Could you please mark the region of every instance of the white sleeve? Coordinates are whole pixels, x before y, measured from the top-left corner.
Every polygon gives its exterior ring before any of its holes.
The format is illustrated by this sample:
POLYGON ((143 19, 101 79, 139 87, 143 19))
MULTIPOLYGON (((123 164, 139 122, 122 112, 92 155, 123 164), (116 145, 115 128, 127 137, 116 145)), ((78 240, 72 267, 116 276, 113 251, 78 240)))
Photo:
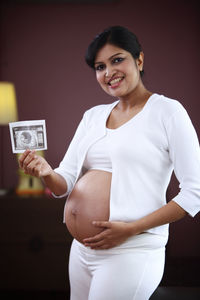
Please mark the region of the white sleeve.
POLYGON ((54 169, 54 171, 62 176, 66 181, 68 189, 66 193, 62 195, 58 196, 57 197, 54 193, 53 195, 54 197, 59 198, 63 197, 70 193, 73 187, 78 174, 78 160, 77 151, 79 143, 86 133, 85 117, 85 113, 78 127, 66 153, 62 161, 60 162, 59 167, 54 169))
POLYGON ((180 191, 176 197, 172 199, 174 201, 192 216, 194 216, 199 212, 200 208, 200 149, 197 134, 187 113, 181 104, 180 108, 172 115, 169 120, 166 126, 169 143, 169 154, 174 166, 174 172, 180 184, 180 191))

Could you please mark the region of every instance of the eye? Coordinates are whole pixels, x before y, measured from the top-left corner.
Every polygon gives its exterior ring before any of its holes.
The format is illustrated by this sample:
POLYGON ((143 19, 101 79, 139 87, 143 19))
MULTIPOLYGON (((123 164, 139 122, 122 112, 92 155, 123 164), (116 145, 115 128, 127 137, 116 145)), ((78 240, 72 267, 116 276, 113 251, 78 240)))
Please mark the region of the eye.
POLYGON ((95 69, 97 71, 101 71, 105 69, 105 65, 104 64, 100 64, 96 66, 95 69))
POLYGON ((113 59, 112 62, 113 63, 119 63, 123 61, 125 59, 121 57, 117 57, 113 59))

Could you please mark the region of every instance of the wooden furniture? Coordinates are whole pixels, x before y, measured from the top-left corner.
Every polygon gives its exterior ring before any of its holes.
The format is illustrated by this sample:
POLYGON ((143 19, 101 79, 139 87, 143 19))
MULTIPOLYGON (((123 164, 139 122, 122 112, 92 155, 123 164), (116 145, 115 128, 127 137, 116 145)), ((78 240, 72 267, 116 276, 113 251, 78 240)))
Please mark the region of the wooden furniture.
POLYGON ((72 239, 63 221, 63 211, 65 199, 55 199, 45 195, 35 197, 31 196, 26 197, 19 196, 12 194, 0 198, 0 252, 0 290, 65 290, 67 293, 69 289, 68 276, 68 257, 72 239))
MULTIPOLYGON (((67 300, 69 293, 68 264, 69 253, 72 239, 63 221, 63 212, 65 199, 55 199, 45 195, 36 197, 30 196, 24 197, 12 194, 0 197, 0 297, 8 292, 17 293, 21 291, 28 294, 27 299, 31 299, 30 294, 39 290, 43 295, 41 299, 45 299, 44 293, 48 292, 47 299, 51 299, 48 293, 61 293, 60 296, 67 300)), ((172 286, 177 287, 187 286, 196 287, 200 286, 200 242, 199 235, 200 224, 199 215, 193 219, 189 217, 170 225, 171 229, 170 239, 167 247, 165 272, 160 287, 166 287, 172 286)))

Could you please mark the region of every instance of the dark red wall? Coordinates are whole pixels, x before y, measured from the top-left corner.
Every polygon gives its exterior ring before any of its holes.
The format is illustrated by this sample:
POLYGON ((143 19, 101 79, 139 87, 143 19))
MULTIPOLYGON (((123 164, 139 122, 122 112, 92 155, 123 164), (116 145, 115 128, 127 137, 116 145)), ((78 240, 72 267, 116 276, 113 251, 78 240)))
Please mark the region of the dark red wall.
MULTIPOLYGON (((144 81, 147 88, 154 92, 161 93, 181 101, 190 115, 199 136, 200 136, 199 105, 199 79, 198 75, 199 67, 199 30, 197 2, 193 0, 187 1, 136 1, 121 0, 108 4, 20 4, 4 4, 1 8, 1 31, 0 35, 1 49, 0 80, 13 82, 16 88, 19 116, 19 120, 40 119, 46 119, 47 126, 48 150, 44 153, 47 159, 55 168, 62 158, 84 111, 90 107, 97 104, 114 101, 102 91, 96 82, 95 75, 86 65, 84 61, 85 50, 93 37, 104 28, 111 25, 122 25, 128 27, 137 34, 142 45, 145 55, 145 76, 144 81)), ((13 188, 17 183, 17 167, 16 158, 11 152, 11 148, 8 128, 4 128, 4 152, 6 165, 3 173, 5 185, 13 188)), ((182 255, 191 251, 191 255, 199 255, 200 246, 194 238, 192 251, 184 243, 184 238, 181 232, 185 231, 189 235, 197 233, 197 226, 194 221, 188 221, 187 228, 183 229, 187 221, 181 221, 177 227, 178 236, 182 237, 178 241, 183 243, 182 255)), ((178 189, 173 185, 168 195, 174 195, 178 189)))

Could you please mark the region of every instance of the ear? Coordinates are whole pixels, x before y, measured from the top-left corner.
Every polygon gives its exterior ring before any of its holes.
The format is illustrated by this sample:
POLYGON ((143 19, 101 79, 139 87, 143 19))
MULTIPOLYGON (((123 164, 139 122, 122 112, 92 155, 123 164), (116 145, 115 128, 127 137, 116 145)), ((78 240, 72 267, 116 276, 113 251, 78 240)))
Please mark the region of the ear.
POLYGON ((144 53, 142 52, 141 51, 138 59, 137 60, 137 64, 140 72, 141 71, 143 70, 144 60, 144 53))

